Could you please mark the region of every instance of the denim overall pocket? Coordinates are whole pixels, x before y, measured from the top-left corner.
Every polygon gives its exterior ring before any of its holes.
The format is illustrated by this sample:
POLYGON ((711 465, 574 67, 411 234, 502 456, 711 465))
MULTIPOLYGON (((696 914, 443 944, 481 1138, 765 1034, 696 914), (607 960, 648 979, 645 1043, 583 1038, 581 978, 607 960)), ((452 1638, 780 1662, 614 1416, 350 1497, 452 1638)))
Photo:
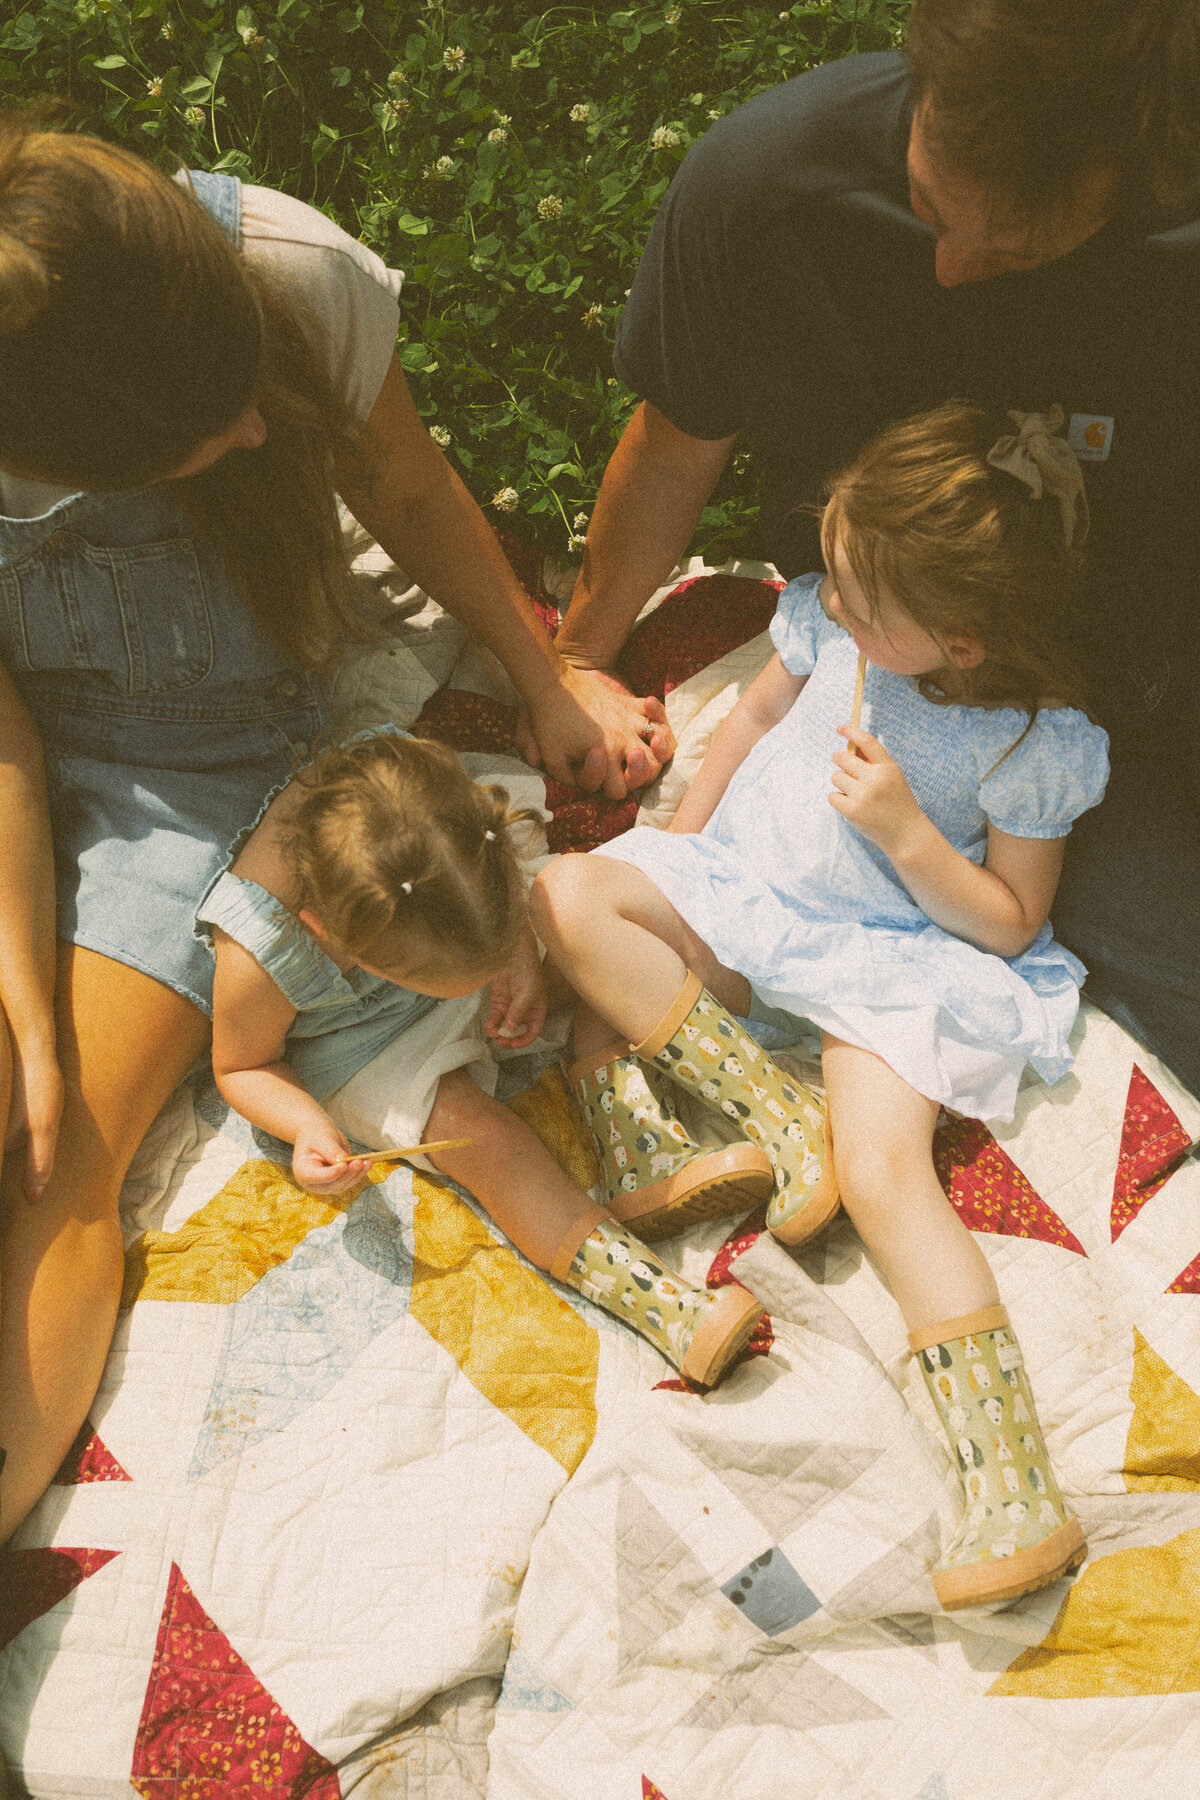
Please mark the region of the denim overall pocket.
POLYGON ((213 634, 198 555, 187 539, 100 546, 63 527, 29 553, 0 566, 0 600, 6 657, 15 673, 107 676, 119 693, 132 697, 179 692, 205 680, 213 666, 213 634))

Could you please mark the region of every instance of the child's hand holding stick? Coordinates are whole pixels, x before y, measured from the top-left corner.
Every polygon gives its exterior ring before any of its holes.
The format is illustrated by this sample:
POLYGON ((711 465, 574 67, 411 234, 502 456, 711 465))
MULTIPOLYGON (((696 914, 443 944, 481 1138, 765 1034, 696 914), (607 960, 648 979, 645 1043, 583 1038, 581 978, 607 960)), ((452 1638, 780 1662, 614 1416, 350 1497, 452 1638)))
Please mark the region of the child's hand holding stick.
POLYGON ((336 1163, 342 1165, 359 1160, 382 1161, 396 1161, 415 1154, 426 1154, 469 1146, 475 1141, 470 1136, 448 1140, 443 1140, 396 1148, 368 1149, 336 1159, 336 1163))

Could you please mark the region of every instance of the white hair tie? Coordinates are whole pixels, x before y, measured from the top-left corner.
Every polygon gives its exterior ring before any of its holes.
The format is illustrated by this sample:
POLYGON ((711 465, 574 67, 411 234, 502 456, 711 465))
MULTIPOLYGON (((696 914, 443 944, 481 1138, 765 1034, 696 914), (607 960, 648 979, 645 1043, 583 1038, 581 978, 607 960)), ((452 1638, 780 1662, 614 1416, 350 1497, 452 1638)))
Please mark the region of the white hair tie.
POLYGON ((400 884, 403 893, 410 896, 412 893, 412 883, 408 881, 405 881, 400 884))

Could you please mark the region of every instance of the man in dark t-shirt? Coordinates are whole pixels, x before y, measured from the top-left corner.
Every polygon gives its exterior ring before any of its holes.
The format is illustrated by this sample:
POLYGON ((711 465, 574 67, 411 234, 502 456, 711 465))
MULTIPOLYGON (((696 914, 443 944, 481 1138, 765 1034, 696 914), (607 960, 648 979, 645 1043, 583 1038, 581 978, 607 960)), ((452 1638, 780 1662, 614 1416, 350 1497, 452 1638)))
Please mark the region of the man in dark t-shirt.
MULTIPOLYGON (((1059 933, 1089 964, 1093 996, 1200 1090, 1200 300, 1200 154, 1165 106, 1200 113, 1200 27, 1194 0, 1059 0, 1051 43, 1031 0, 917 0, 908 51, 842 59, 760 95, 714 126, 687 156, 660 209, 617 334, 615 372, 644 399, 613 456, 593 515, 584 569, 559 641, 569 658, 609 668, 637 611, 680 554, 735 442, 752 452, 763 473, 757 550, 790 576, 821 565, 815 503, 823 481, 885 424, 954 397, 1027 412, 1062 405, 1068 439, 1083 465, 1092 520, 1088 557, 1092 628, 1079 653, 1113 743, 1114 774, 1106 804, 1076 827, 1054 919, 1059 933), (1037 14, 1038 41, 1002 47, 1037 14), (1172 150, 1154 162, 1143 149, 1157 134, 1172 150), (985 64, 1002 26, 992 88, 985 64)), ((630 785, 650 771, 629 761, 630 785)))

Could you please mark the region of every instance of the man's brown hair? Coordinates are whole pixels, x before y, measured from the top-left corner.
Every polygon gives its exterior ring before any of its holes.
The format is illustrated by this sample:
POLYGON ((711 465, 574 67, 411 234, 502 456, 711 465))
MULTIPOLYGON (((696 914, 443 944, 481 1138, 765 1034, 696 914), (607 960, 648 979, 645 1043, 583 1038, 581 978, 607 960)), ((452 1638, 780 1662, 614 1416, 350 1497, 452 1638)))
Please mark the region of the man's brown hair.
POLYGON ((984 185, 1003 208, 1023 218, 1044 214, 1065 202, 1087 175, 1108 165, 1115 174, 1111 213, 1169 218, 1179 215, 1200 190, 1200 0, 914 0, 906 46, 915 99, 931 151, 957 173, 984 185))

